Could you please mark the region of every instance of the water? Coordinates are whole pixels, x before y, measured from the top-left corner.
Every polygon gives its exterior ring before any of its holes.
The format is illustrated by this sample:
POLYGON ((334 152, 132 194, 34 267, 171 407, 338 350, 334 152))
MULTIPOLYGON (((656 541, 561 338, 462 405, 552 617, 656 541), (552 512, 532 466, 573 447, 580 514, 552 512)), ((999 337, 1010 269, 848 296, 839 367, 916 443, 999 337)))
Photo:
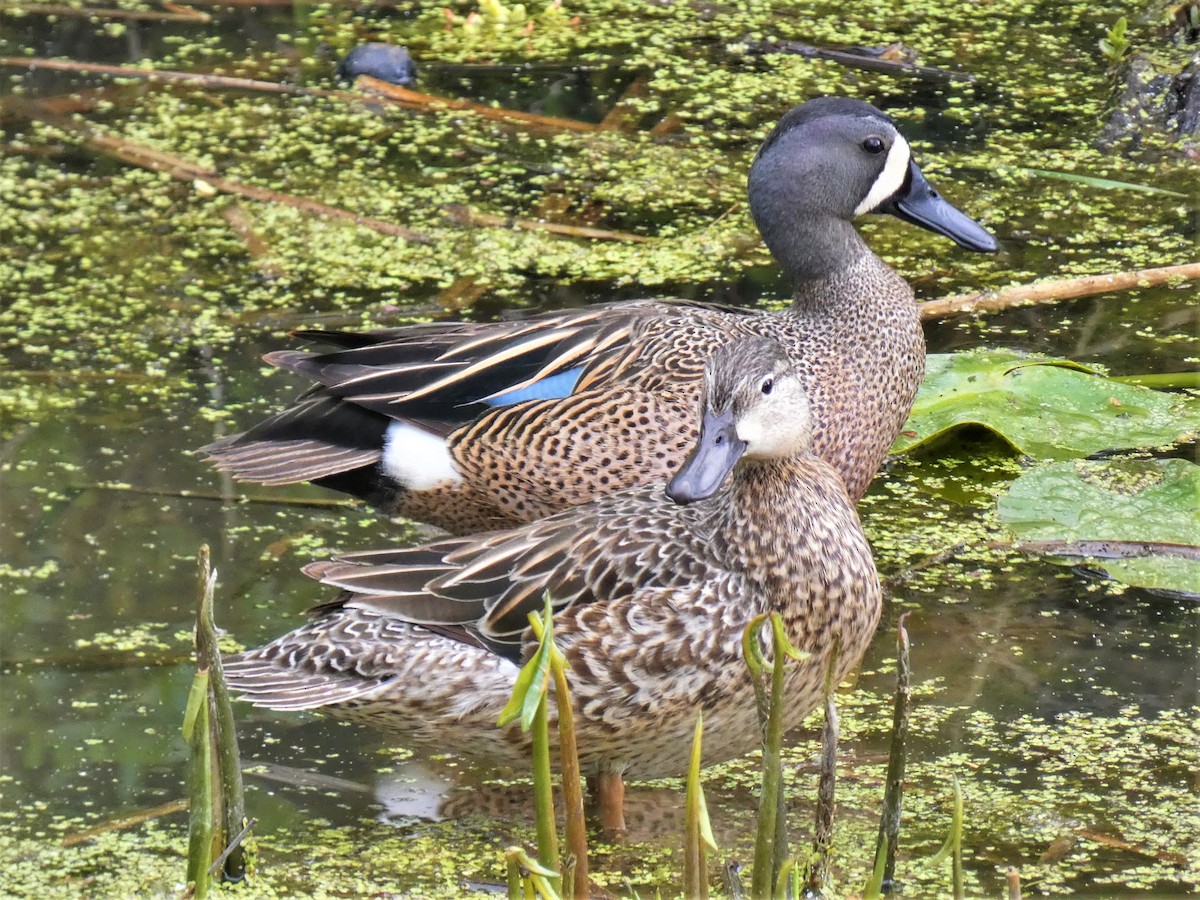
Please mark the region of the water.
MULTIPOLYGON (((350 232, 367 250, 251 203, 252 225, 272 248, 264 261, 186 189, 77 152, 47 157, 15 151, 5 158, 0 338, 5 348, 0 468, 0 814, 9 825, 0 853, 10 894, 97 894, 168 891, 182 878, 183 816, 174 813, 102 848, 54 850, 63 835, 181 797, 186 751, 178 729, 191 676, 190 633, 196 597, 195 549, 209 543, 219 576, 217 621, 245 646, 278 635, 323 596, 297 569, 332 551, 416 539, 422 531, 343 506, 316 489, 243 489, 224 482, 189 452, 289 401, 301 386, 258 363, 261 353, 293 344, 279 332, 305 324, 387 323, 405 309, 434 310, 447 298, 431 272, 439 260, 350 232)), ((946 888, 927 862, 948 829, 949 776, 958 774, 967 792, 967 867, 972 892, 997 894, 1006 867, 1020 868, 1028 891, 1194 891, 1200 883, 1200 773, 1195 721, 1200 693, 1200 610, 1192 600, 1127 589, 1034 558, 997 558, 976 546, 901 583, 854 691, 846 693, 837 869, 844 892, 861 886, 877 816, 896 616, 908 608, 918 694, 901 874, 913 895, 946 888)), ((353 726, 239 709, 243 754, 261 767, 249 779, 248 809, 259 819, 261 887, 309 893, 315 884, 343 884, 354 858, 354 891, 456 892, 461 881, 500 880, 499 847, 530 838, 526 789, 448 759, 414 760, 379 736, 353 726)), ((839 90, 864 92, 902 114, 919 100, 936 110, 910 129, 925 159, 950 159, 953 171, 930 174, 957 203, 993 224, 1005 243, 998 260, 973 260, 895 222, 868 223, 871 242, 927 296, 1033 278, 1195 259, 1196 206, 1154 195, 1092 192, 1071 183, 999 179, 982 161, 988 148, 1038 167, 1060 147, 1097 166, 1084 137, 1101 72, 1068 84, 1038 134, 1018 137, 1061 83, 1053 77, 1017 105, 1004 99, 1002 47, 976 53, 982 87, 965 119, 953 95, 866 75, 840 75, 839 90)), ((777 273, 748 249, 706 261, 651 261, 620 278, 597 256, 655 251, 596 244, 578 265, 478 231, 458 238, 450 255, 466 266, 494 254, 473 318, 658 293, 753 305, 785 291, 777 273)), ((931 352, 997 345, 1076 359, 1124 373, 1188 370, 1196 363, 1194 291, 1185 285, 929 325, 931 352)), ((882 474, 862 508, 886 577, 977 531, 993 502, 987 487, 1014 478, 1020 465, 1001 444, 970 435, 882 474)), ((172 52, 184 59, 255 58, 265 71, 321 79, 326 48, 313 44, 306 64, 276 33, 341 40, 347 29, 409 28, 408 19, 367 23, 334 15, 306 28, 276 10, 219 17, 213 47, 185 52, 175 37, 197 38, 187 26, 134 27, 118 35, 100 25, 25 19, 3 37, 4 45, 115 63, 172 52)), ((571 166, 587 145, 554 151, 467 123, 459 159, 398 142, 378 155, 397 181, 470 180, 465 199, 533 215, 532 191, 575 196, 586 180, 571 166)), ((490 69, 451 59, 427 67, 426 89, 597 122, 645 61, 615 36, 636 66, 583 47, 584 62, 490 69)), ((631 848, 601 850, 595 869, 618 889, 626 876, 644 890, 678 884, 679 785, 637 788, 630 793, 631 848)), ((598 197, 570 211, 608 227, 652 232, 671 221, 710 223, 738 203, 738 174, 715 175, 713 193, 671 201, 633 200, 628 175, 589 185, 598 197)), ((708 775, 709 806, 722 850, 713 860, 747 859, 755 777, 753 760, 708 775)), ((321 144, 357 160, 385 137, 364 138, 371 113, 304 121, 286 102, 256 100, 266 121, 320 129, 321 144)), ((229 134, 229 156, 275 164, 281 142, 237 130, 245 99, 207 102, 185 92, 179 107, 229 134)), ((731 63, 709 46, 692 60, 694 80, 659 92, 686 112, 717 70, 767 83, 794 64, 731 63)), ((151 94, 128 124, 121 107, 95 115, 120 132, 162 140, 183 156, 198 154, 203 129, 153 125, 164 106, 151 94)), ((308 169, 301 153, 275 174, 296 194, 321 189, 344 201, 361 184, 351 164, 333 159, 308 169)), ((734 94, 751 111, 714 117, 714 144, 740 172, 758 130, 775 115, 734 94)), ((793 833, 805 840, 814 786, 815 725, 791 737, 793 833)), ((933 13, 889 25, 941 65, 944 45, 967 41, 963 15, 933 13)), ((1177 186, 1187 165, 1166 157, 1120 161, 1117 177, 1177 186)), ((1087 33, 1042 49, 1046 68, 1091 54, 1087 33)), ((47 145, 47 135, 8 119, 9 148, 47 145)), ((20 86, 51 96, 78 82, 44 73, 20 86)), ((642 147, 648 167, 659 152, 690 165, 687 142, 642 147)), ((388 214, 424 226, 434 220, 411 199, 388 214)), ((996 12, 1014 46, 1024 40, 1017 9, 996 12)), ((418 17, 414 32, 449 53, 443 35, 418 17)), ((416 142, 422 132, 406 120, 391 125, 416 142)))

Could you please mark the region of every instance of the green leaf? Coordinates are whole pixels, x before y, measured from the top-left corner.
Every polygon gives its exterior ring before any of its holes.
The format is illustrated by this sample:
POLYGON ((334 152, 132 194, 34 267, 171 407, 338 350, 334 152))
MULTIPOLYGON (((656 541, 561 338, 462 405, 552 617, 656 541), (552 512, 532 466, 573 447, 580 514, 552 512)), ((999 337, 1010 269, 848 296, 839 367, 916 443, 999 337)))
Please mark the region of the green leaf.
POLYGON ((1020 167, 1018 171, 1034 176, 1077 183, 1092 187, 1108 190, 1117 190, 1132 191, 1188 199, 1190 195, 1183 193, 1150 185, 1116 180, 1100 177, 1083 175, 1075 173, 1024 167, 1020 167))
POLYGON ((885 835, 878 846, 873 868, 863 893, 863 900, 879 900, 882 896, 882 888, 886 867, 888 842, 885 835))
POLYGON ((208 698, 209 674, 208 670, 200 670, 194 675, 186 703, 184 721, 182 731, 184 737, 189 743, 193 742, 193 735, 202 704, 206 704, 208 698))
POLYGON ((997 500, 1000 519, 1019 540, 1063 542, 1102 542, 1168 545, 1151 555, 1099 559, 1096 565, 1121 583, 1148 588, 1200 595, 1200 563, 1193 548, 1200 547, 1200 514, 1197 505, 1200 494, 1200 466, 1185 459, 1159 460, 1079 461, 1056 463, 1034 469, 1015 480, 1008 492, 997 500))
POLYGON ((1189 395, 1169 394, 1115 381, 1067 361, 1037 361, 1008 350, 982 350, 928 356, 927 374, 907 423, 892 452, 905 452, 963 426, 981 426, 996 433, 1022 453, 1039 458, 1064 459, 1083 457, 1108 449, 1162 447, 1200 434, 1200 400, 1189 395))
POLYGON ((753 678, 757 681, 761 677, 766 667, 766 662, 759 639, 760 628, 770 614, 764 613, 753 618, 743 630, 742 641, 742 647, 745 663, 753 678))
POLYGON ((548 629, 534 613, 530 614, 531 624, 540 644, 533 657, 522 667, 515 681, 512 695, 499 716, 497 723, 499 727, 505 727, 520 717, 522 730, 529 732, 542 697, 547 693, 551 670, 551 661, 554 651, 551 604, 547 595, 545 621, 551 625, 548 629))

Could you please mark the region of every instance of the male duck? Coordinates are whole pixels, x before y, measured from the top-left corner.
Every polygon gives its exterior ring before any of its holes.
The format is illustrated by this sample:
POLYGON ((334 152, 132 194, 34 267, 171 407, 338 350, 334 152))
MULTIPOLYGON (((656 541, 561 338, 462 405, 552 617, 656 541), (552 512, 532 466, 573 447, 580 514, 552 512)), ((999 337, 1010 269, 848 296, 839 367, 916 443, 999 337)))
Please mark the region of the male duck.
POLYGON ((387 511, 463 533, 532 520, 615 490, 665 480, 696 436, 693 417, 703 365, 714 347, 741 335, 762 334, 780 341, 796 364, 815 416, 814 452, 837 469, 854 501, 862 496, 907 417, 924 371, 924 343, 917 305, 908 284, 868 248, 853 226, 854 218, 870 212, 888 212, 978 251, 994 251, 997 243, 985 230, 938 195, 911 159, 908 144, 889 118, 865 101, 822 97, 787 112, 760 148, 749 173, 749 206, 764 240, 795 286, 794 302, 785 312, 769 313, 677 301, 648 300, 548 313, 519 322, 434 324, 365 333, 300 332, 342 348, 322 355, 294 351, 269 353, 266 360, 319 382, 296 405, 243 433, 204 448, 217 465, 240 479, 273 485, 309 480, 363 498, 387 511))
POLYGON ((411 745, 455 752, 523 770, 528 764, 527 736, 515 725, 502 730, 495 724, 513 689, 519 663, 535 646, 526 614, 553 598, 556 641, 568 660, 582 771, 619 786, 621 774, 644 778, 678 776, 686 770, 697 708, 705 713, 704 764, 748 753, 760 740, 752 681, 741 658, 741 635, 754 616, 779 611, 791 641, 812 656, 787 668, 786 729, 794 726, 820 702, 830 649, 839 643, 836 678, 843 679, 864 654, 879 619, 882 597, 872 554, 838 472, 811 453, 812 421, 799 370, 777 342, 750 336, 717 348, 704 380, 702 417, 696 446, 668 486, 632 488, 507 531, 446 539, 414 548, 355 554, 307 568, 307 573, 345 593, 311 611, 309 623, 257 649, 230 657, 224 665, 228 683, 249 702, 279 710, 321 710, 398 733, 411 745), (732 469, 729 488, 716 495, 732 469))

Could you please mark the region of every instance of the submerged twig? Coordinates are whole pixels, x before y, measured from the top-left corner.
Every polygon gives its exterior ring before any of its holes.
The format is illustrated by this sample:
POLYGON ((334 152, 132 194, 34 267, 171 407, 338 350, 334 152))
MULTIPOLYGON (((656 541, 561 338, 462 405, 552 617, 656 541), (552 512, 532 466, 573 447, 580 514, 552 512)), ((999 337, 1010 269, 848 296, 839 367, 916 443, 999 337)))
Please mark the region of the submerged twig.
POLYGON ((649 93, 649 76, 643 73, 638 75, 625 89, 597 127, 599 131, 631 132, 635 130, 640 113, 637 109, 637 101, 646 97, 649 93))
POLYGON ((968 542, 959 542, 938 552, 922 558, 912 565, 881 580, 881 586, 885 592, 889 592, 922 571, 936 565, 949 561, 968 547, 968 542))
POLYGON ((592 239, 631 242, 651 242, 653 238, 626 232, 534 220, 506 217, 476 212, 464 206, 455 204, 444 207, 447 213, 457 224, 472 226, 511 228, 533 231, 543 231, 566 236, 592 239))
POLYGON ((208 875, 213 876, 224 865, 232 854, 240 848, 242 843, 257 823, 257 818, 251 818, 231 841, 208 869, 208 875))
POLYGON ((429 237, 406 227, 310 199, 263 188, 226 178, 203 166, 131 140, 41 109, 34 103, 30 115, 75 136, 90 150, 192 184, 203 183, 214 191, 286 206, 311 214, 352 223, 389 236, 420 243, 430 242, 429 237))
POLYGON ((0 8, 0 14, 9 16, 30 15, 130 20, 135 21, 151 21, 204 24, 211 22, 212 15, 180 5, 176 11, 137 10, 97 7, 74 7, 67 5, 35 3, 23 3, 19 5, 0 8))
POLYGON ((1048 541, 1016 541, 1011 543, 995 542, 991 545, 998 548, 1008 546, 1015 550, 1044 555, 1104 559, 1122 559, 1171 556, 1200 561, 1200 546, 1165 542, 1102 540, 1048 541))
POLYGON ((1022 896, 1020 874, 1016 869, 1011 868, 1006 872, 1007 896, 1008 900, 1021 900, 1022 896))
POLYGON ((751 51, 764 54, 773 53, 783 53, 801 56, 807 58, 827 60, 845 66, 870 71, 908 75, 934 81, 974 83, 977 79, 970 74, 871 55, 867 53, 850 49, 829 49, 792 41, 761 41, 747 40, 742 43, 751 51))
POLYGON ((143 79, 153 82, 186 84, 207 88, 237 89, 268 93, 307 96, 351 96, 344 93, 303 87, 275 82, 198 72, 141 68, 37 57, 0 57, 0 67, 11 67, 106 75, 115 77, 143 79))
POLYGON ((1108 835, 1086 828, 1077 828, 1074 833, 1091 842, 1137 855, 1176 865, 1187 865, 1188 859, 1184 854, 1168 851, 1160 851, 1140 846, 1114 836, 1108 835))
POLYGON ((910 644, 904 621, 910 613, 906 612, 901 615, 897 624, 897 685, 894 697, 894 710, 891 741, 885 787, 884 805, 877 843, 877 853, 883 848, 885 858, 880 889, 890 892, 894 879, 896 858, 901 824, 903 783, 906 761, 906 748, 911 700, 910 675, 910 644))
POLYGON ((833 840, 833 825, 836 806, 835 797, 839 722, 836 701, 836 669, 840 648, 836 640, 829 654, 824 686, 824 719, 821 736, 822 750, 813 845, 813 858, 808 873, 807 890, 810 895, 821 896, 828 877, 829 856, 833 840))
MULTIPOLYGON (((0 57, 0 67, 14 67, 109 75, 115 77, 144 79, 153 82, 184 84, 207 88, 232 89, 297 96, 317 97, 360 103, 367 99, 362 94, 349 91, 320 89, 282 83, 197 72, 130 67, 33 57, 0 57)), ((501 107, 494 107, 466 100, 427 94, 367 76, 360 76, 354 84, 371 98, 406 109, 425 112, 452 110, 473 113, 489 120, 522 124, 525 128, 557 131, 594 132, 600 130, 598 125, 577 120, 543 115, 501 107)))
POLYGON ((470 101, 427 94, 364 75, 355 80, 355 86, 374 95, 387 99, 405 108, 428 111, 447 109, 470 112, 487 119, 516 122, 533 129, 562 130, 593 132, 599 130, 597 125, 577 120, 543 115, 500 107, 493 107, 470 101))
POLYGON ((72 486, 74 490, 85 491, 101 491, 127 493, 139 495, 197 500, 254 504, 291 506, 299 508, 326 509, 342 509, 356 506, 355 501, 330 498, 306 498, 241 495, 230 498, 217 492, 187 490, 170 490, 140 487, 114 483, 91 483, 93 484, 72 486))
POLYGON ((977 314, 995 312, 1022 306, 1057 302, 1105 293, 1158 286, 1173 281, 1189 281, 1200 280, 1200 261, 1165 267, 1039 282, 1031 284, 1011 286, 1000 290, 973 294, 957 295, 921 303, 921 316, 925 321, 962 313, 977 314))
POLYGON ((221 216, 241 239, 245 243, 247 254, 261 274, 267 278, 274 279, 281 277, 284 273, 283 269, 270 259, 271 249, 269 245, 260 235, 250 214, 242 204, 232 204, 221 212, 221 216))
POLYGON ((158 818, 187 810, 189 802, 185 799, 178 799, 113 819, 88 829, 69 835, 62 840, 62 847, 71 847, 109 833, 128 829, 158 818))

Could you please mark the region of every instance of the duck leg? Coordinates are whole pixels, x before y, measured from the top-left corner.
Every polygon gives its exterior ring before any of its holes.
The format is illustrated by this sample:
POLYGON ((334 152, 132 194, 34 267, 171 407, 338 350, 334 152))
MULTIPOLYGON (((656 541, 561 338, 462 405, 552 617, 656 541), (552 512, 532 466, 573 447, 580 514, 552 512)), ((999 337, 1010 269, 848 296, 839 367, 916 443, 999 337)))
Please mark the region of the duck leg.
POLYGON ((614 771, 603 771, 595 775, 589 775, 587 779, 589 792, 594 803, 598 809, 602 833, 607 840, 616 840, 622 838, 626 831, 626 826, 623 809, 625 789, 621 773, 614 771))

